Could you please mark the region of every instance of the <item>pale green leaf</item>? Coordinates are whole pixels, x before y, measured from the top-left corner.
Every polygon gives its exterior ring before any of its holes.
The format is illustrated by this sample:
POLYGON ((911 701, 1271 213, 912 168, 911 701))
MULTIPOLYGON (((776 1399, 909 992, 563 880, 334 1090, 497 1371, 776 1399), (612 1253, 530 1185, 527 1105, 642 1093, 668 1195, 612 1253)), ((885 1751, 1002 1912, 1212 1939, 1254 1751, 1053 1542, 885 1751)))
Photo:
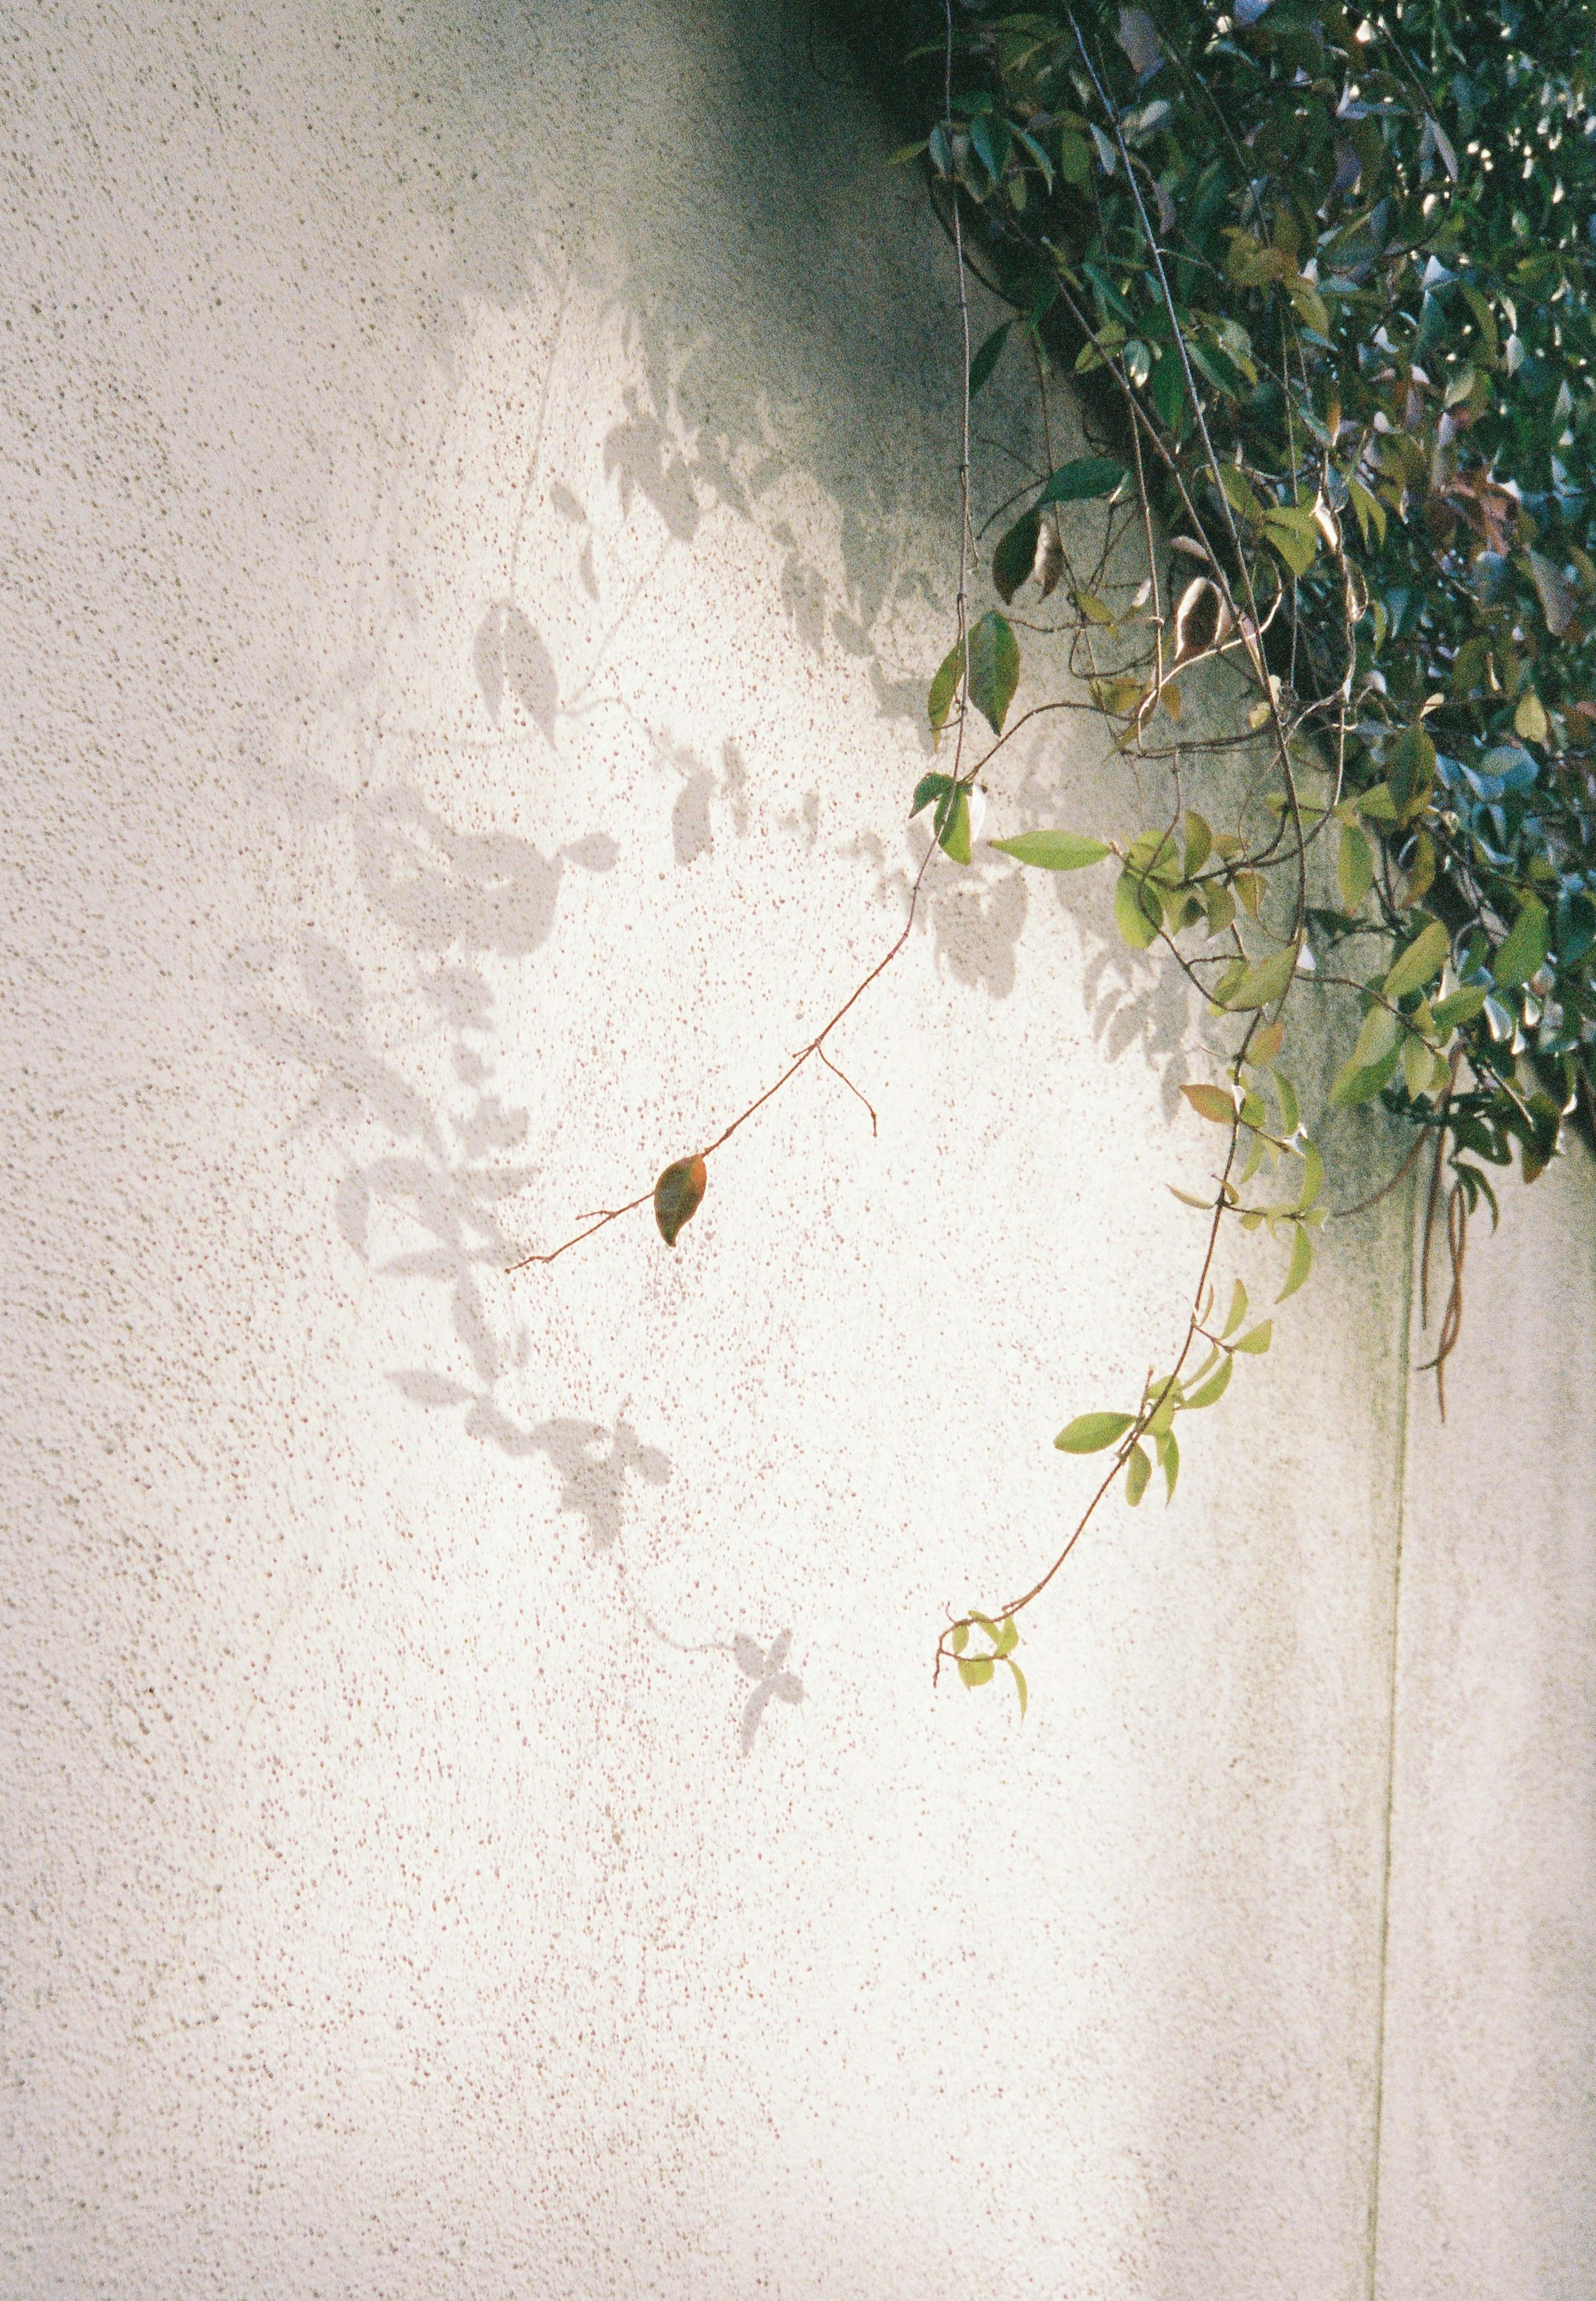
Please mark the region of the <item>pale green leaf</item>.
POLYGON ((1197 1390, 1182 1401, 1187 1410, 1198 1410, 1207 1407, 1217 1402, 1228 1385, 1233 1368, 1233 1358, 1227 1351, 1216 1372, 1197 1390))
POLYGON ((1369 840, 1357 824, 1347 824, 1341 829, 1337 864, 1338 881, 1343 902, 1349 911, 1357 911, 1372 888, 1374 874, 1374 858, 1369 840))
POLYGON ((1313 1249, 1311 1234, 1306 1226, 1298 1224, 1286 1282, 1276 1300, 1277 1303, 1284 1301, 1299 1288, 1308 1276, 1312 1267, 1313 1249))
POLYGON ((1098 1452, 1116 1443, 1132 1425, 1135 1419, 1133 1416, 1099 1410, 1077 1417, 1059 1433, 1054 1443, 1058 1450, 1082 1454, 1098 1452))
POLYGON ((1310 1142, 1303 1146, 1304 1174, 1298 1201, 1298 1211, 1305 1211, 1317 1201, 1324 1184, 1324 1165, 1322 1156, 1316 1145, 1310 1142))
POLYGON ((1145 950, 1154 942, 1162 922, 1162 904, 1155 885, 1128 871, 1123 873, 1116 883, 1114 906, 1116 921, 1124 940, 1133 949, 1145 950))
POLYGON ((1440 921, 1431 921, 1392 966, 1382 986, 1383 996, 1391 1002, 1425 986, 1439 975, 1447 957, 1450 942, 1447 928, 1440 921))
POLYGON ((931 685, 928 696, 928 715, 934 735, 940 736, 948 719, 963 677, 965 649, 961 643, 956 642, 940 665, 931 685))
POLYGON ((1066 831, 1041 829, 990 842, 994 849, 1024 864, 1054 871, 1071 871, 1087 867, 1104 859, 1112 850, 1104 841, 1066 831))
POLYGON ((1297 958, 1297 946, 1292 944, 1261 961, 1249 966, 1241 979, 1224 999, 1224 1006, 1234 1010, 1268 1007, 1283 997, 1291 982, 1297 958))
POLYGON ((1379 1004, 1372 1007, 1365 1017, 1350 1058, 1353 1067, 1359 1071, 1372 1069, 1395 1046, 1400 1027, 1399 1018, 1389 1006, 1379 1004))

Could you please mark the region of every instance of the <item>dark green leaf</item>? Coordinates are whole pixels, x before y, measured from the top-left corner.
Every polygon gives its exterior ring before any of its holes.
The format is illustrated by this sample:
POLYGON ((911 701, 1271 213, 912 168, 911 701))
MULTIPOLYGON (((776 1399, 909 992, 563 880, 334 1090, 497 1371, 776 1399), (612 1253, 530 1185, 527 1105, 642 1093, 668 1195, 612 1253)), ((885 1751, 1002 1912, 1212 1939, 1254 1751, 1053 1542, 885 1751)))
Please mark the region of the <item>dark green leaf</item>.
POLYGON ((1018 683, 1021 654, 1011 625, 993 609, 982 616, 970 632, 969 699, 981 710, 998 735, 1002 733, 1005 718, 1018 683))
POLYGON ((1040 526, 1040 514, 1032 510, 1005 534, 993 554, 991 567, 994 588, 1007 605, 1033 573, 1040 526))
POLYGON ((969 394, 973 399, 982 389, 994 372, 1014 323, 1012 319, 1002 322, 988 335, 972 359, 969 372, 969 394))
POLYGON ((922 777, 915 788, 911 812, 911 818, 918 814, 933 800, 943 797, 952 790, 952 780, 945 774, 932 773, 922 777))
POLYGON ((1111 494, 1127 476, 1126 467, 1116 461, 1102 457, 1090 456, 1074 460, 1054 472, 1041 490, 1034 508, 1040 509, 1050 504, 1061 504, 1102 498, 1111 494))

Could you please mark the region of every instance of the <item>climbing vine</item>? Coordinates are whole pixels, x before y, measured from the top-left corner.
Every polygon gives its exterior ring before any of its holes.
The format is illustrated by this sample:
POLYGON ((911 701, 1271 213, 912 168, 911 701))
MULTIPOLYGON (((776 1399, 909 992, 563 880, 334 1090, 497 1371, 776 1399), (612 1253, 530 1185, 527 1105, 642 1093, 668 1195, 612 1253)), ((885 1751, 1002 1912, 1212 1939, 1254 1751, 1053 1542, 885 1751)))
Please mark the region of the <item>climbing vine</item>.
POLYGON ((903 59, 890 92, 918 129, 898 162, 919 169, 950 245, 963 371, 955 629, 927 690, 928 728, 946 757, 908 799, 929 836, 901 935, 818 1035, 715 1141, 537 1260, 548 1260, 648 1200, 671 1245, 703 1200, 712 1155, 806 1063, 907 941, 931 859, 967 865, 1015 737, 1049 713, 1090 714, 1157 802, 1133 839, 1049 824, 990 843, 1030 870, 1114 872, 1114 916, 1128 946, 1160 955, 1199 992, 1217 1040, 1212 1071, 1182 1091, 1217 1147, 1194 1248, 1195 1277, 1178 1345, 1132 1398, 1076 1412, 1056 1439, 1065 1454, 1107 1456, 1105 1472, 1061 1547, 1021 1596, 948 1622, 936 1649, 973 1686, 1009 1672, 1024 1711, 1017 1619, 1048 1588, 1107 1494, 1175 1494, 1184 1417, 1218 1403, 1241 1359, 1269 1350, 1274 1328, 1224 1267, 1228 1233, 1266 1228, 1283 1245, 1278 1303, 1306 1283, 1332 1201, 1319 1112, 1305 1112, 1305 1050, 1345 1027, 1326 1111, 1380 1104, 1412 1137, 1386 1188, 1421 1166, 1426 1325, 1433 1233, 1450 1274, 1433 1360, 1439 1386, 1459 1328, 1467 1227, 1515 1160, 1527 1183, 1545 1172, 1568 1125, 1596 1124, 1596 570, 1593 15, 1587 3, 1470 7, 1413 0, 1366 19, 1331 0, 1160 0, 1151 8, 1059 0, 1022 13, 965 0, 906 0, 860 13, 866 47, 903 59), (971 408, 1006 364, 1046 461, 1000 518, 978 530, 970 494, 971 408), (1066 378, 1087 414, 1090 453, 1054 464, 1050 398, 1066 378), (1058 692, 1038 677, 1032 631, 1065 640, 1058 692), (1006 315, 975 342, 969 286, 978 278, 1006 315))

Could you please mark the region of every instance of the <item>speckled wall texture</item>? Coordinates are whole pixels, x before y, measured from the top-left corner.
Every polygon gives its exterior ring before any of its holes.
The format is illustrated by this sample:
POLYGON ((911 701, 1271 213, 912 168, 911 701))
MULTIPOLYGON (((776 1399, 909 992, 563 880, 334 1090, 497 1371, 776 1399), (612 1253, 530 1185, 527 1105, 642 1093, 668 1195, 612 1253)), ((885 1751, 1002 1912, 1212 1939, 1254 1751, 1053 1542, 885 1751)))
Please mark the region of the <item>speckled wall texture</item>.
MULTIPOLYGON (((881 1122, 825 1073, 806 1074, 728 1147, 674 1255, 639 1216, 547 1271, 503 1267, 724 1125, 889 944, 903 915, 924 680, 949 624, 955 347, 947 250, 798 0, 216 0, 204 10, 32 1, 0 21, 5 1127, 0 2286, 10 2301, 513 2301, 1015 2296, 1112 2301, 1585 2301, 1596 2288, 1592 1698, 1596 1281, 1592 1170, 1570 1160, 1476 1248, 1450 1434, 1412 1382, 1406 1206, 1352 1224, 1189 1454, 1174 1509, 1110 1507, 1034 1623, 1031 1718, 929 1678, 943 1606, 1011 1592, 1046 1559, 1088 1477, 1048 1443, 1064 1418, 1131 1389, 1174 1326, 1192 1220, 1165 1189, 1204 1158, 1174 1094, 1199 1020, 1117 943, 1099 885, 1040 883, 992 854, 938 876, 912 942, 836 1041, 881 1122), (1525 1440, 1460 1458, 1457 1438, 1505 1411, 1525 1440)), ((1135 799, 1046 722, 993 796, 999 821, 1127 824, 1135 799)))

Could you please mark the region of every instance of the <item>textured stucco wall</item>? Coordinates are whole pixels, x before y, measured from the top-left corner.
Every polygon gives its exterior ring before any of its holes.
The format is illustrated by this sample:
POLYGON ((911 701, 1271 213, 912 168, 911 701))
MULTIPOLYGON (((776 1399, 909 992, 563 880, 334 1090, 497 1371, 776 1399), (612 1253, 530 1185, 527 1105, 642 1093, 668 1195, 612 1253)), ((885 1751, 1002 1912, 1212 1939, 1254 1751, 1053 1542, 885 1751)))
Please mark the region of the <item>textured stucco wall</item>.
MULTIPOLYGON (((1444 2255, 1492 2263, 1499 2288, 1574 2296, 1589 2270, 1589 1510, 1573 1461, 1555 1512, 1536 1514, 1505 1471, 1492 1540, 1444 1545, 1444 1443, 1405 1465, 1406 1210, 1394 1203, 1333 1240, 1258 1368, 1192 1438, 1175 1508, 1116 1505, 1074 1560, 1029 1645, 1032 1719, 927 1669, 945 1606, 1027 1579, 1086 1490, 1048 1443, 1085 1404, 1134 1388, 1193 1253, 1190 1218, 1162 1187, 1199 1167, 1202 1130, 1174 1113, 1191 1018, 1117 944, 1100 889, 1054 892, 996 859, 935 881, 923 926, 836 1051, 881 1115, 823 1075, 803 1078, 713 1168, 710 1201, 673 1257, 639 1218, 548 1271, 506 1277, 508 1257, 705 1139, 763 1084, 886 944, 916 850, 902 830, 927 668, 947 643, 956 371, 946 252, 846 88, 816 78, 799 6, 32 7, 3 22, 6 1152, 1 2208, 5 2291, 162 2296, 1393 2296, 1482 2290, 1444 2255), (1525 1782, 1562 1851, 1469 1897, 1476 1768, 1523 1829, 1525 1782), (1483 2197, 1484 2163, 1533 2227, 1539 2283, 1513 2285, 1483 2197), (1507 1722, 1459 1740, 1448 1637, 1507 1722), (1473 1972, 1493 1947, 1521 1978, 1505 2004, 1473 1972), (1483 2072, 1497 2063, 1530 2104, 1510 2120, 1483 2072)), ((1475 1251, 1547 1333, 1583 1337, 1558 1410, 1589 1413, 1588 1176, 1542 1185, 1555 1210, 1475 1251)), ((994 796, 1011 827, 1049 815, 1118 827, 1131 796, 1040 736, 994 796)), ((1550 1413, 1525 1311, 1521 1410, 1550 1413)))

